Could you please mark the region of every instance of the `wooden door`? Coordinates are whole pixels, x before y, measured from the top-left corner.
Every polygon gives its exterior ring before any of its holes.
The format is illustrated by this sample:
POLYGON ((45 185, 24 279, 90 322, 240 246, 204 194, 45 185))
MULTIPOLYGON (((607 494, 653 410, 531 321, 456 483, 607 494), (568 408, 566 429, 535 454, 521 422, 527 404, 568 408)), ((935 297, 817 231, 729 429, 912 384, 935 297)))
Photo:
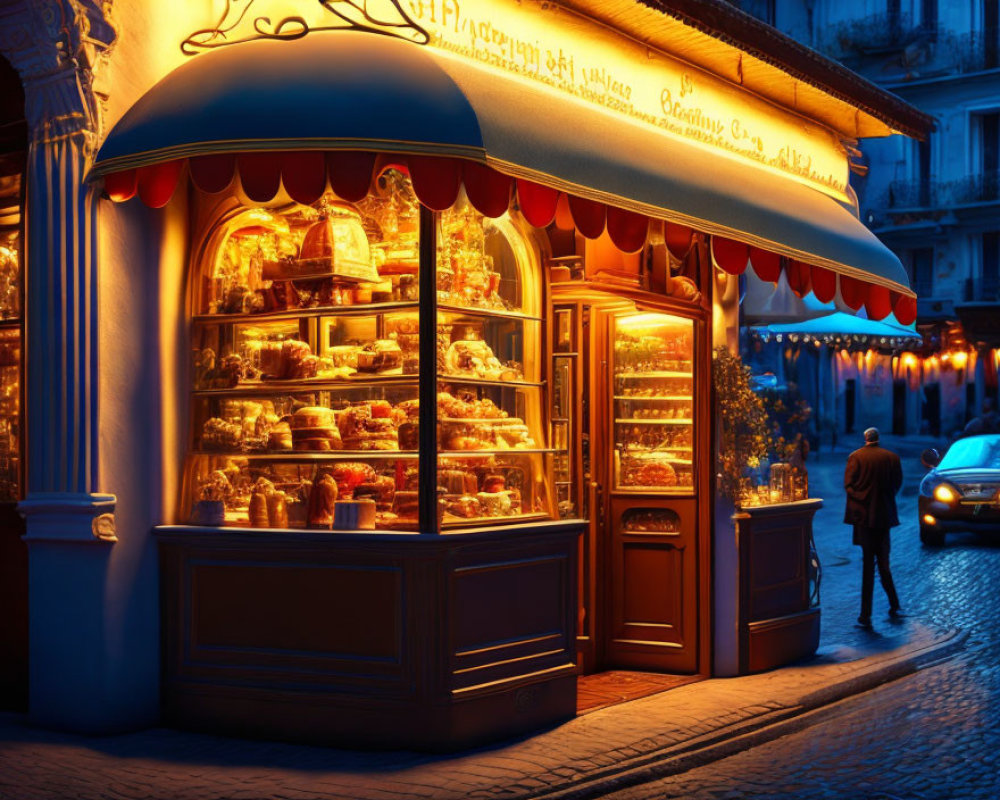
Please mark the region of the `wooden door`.
POLYGON ((610 626, 607 643, 609 662, 614 666, 648 670, 686 673, 697 671, 697 525, 696 502, 692 499, 663 500, 652 498, 619 498, 612 499, 610 526, 612 584, 610 626))
POLYGON ((699 567, 698 553, 700 505, 696 490, 704 484, 701 461, 705 456, 700 428, 708 422, 695 397, 703 390, 701 370, 696 367, 703 327, 698 320, 670 314, 636 312, 605 315, 606 373, 599 390, 603 392, 604 425, 607 501, 604 516, 605 592, 604 662, 609 667, 683 673, 699 671, 699 567))

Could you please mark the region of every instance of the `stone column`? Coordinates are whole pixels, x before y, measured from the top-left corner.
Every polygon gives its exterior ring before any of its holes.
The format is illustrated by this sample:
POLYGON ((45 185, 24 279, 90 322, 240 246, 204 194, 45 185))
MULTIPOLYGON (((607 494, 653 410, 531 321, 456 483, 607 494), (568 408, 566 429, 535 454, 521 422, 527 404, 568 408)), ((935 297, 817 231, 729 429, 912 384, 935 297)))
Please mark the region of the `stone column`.
POLYGON ((99 103, 92 89, 93 71, 116 37, 107 15, 112 3, 99 0, 15 0, 0 7, 0 51, 17 69, 24 85, 30 139, 27 169, 26 301, 27 494, 19 509, 26 519, 29 565, 30 660, 29 671, 29 714, 36 723, 86 731, 99 731, 119 726, 107 714, 108 703, 104 658, 108 650, 104 582, 115 537, 114 496, 97 492, 97 282, 96 193, 84 181, 99 133, 99 103))

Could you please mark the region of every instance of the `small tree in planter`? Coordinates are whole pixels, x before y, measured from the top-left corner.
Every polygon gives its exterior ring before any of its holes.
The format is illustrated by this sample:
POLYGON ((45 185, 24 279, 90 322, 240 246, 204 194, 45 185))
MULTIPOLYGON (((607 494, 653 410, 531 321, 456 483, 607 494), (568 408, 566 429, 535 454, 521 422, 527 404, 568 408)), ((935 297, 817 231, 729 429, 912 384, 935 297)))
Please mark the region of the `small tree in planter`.
POLYGON ((762 400, 752 389, 750 383, 750 369, 743 365, 741 358, 724 347, 718 347, 713 360, 713 375, 719 431, 717 491, 737 508, 753 489, 752 473, 769 452, 770 434, 767 415, 762 400))

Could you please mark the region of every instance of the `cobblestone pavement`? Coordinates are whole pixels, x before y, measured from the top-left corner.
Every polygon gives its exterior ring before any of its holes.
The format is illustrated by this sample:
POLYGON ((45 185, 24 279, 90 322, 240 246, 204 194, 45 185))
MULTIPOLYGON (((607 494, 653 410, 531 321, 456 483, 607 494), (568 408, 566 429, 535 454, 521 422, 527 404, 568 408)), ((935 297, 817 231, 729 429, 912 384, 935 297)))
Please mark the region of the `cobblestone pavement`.
POLYGON ((0 800, 137 800, 143 798, 202 800, 251 798, 348 800, 471 799, 519 800, 595 797, 610 790, 674 772, 673 780, 619 794, 623 797, 824 797, 828 778, 842 799, 962 797, 915 792, 953 762, 930 757, 938 745, 948 745, 947 760, 973 750, 995 759, 986 749, 997 740, 981 725, 995 709, 995 685, 988 682, 981 657, 997 654, 987 646, 992 629, 981 627, 979 599, 988 599, 986 573, 1000 552, 969 541, 936 553, 921 552, 912 524, 897 534, 894 556, 902 597, 916 616, 897 627, 881 626, 875 636, 854 629, 861 570, 846 528, 839 523, 843 454, 835 454, 812 469, 813 495, 830 498, 817 521, 817 543, 823 563, 823 635, 819 659, 759 675, 706 681, 589 714, 532 737, 444 757, 407 753, 364 753, 263 742, 252 742, 159 729, 102 738, 31 729, 18 715, 0 714, 0 800), (869 707, 869 700, 827 707, 832 699, 910 672, 918 651, 938 659, 960 625, 976 629, 973 655, 959 667, 932 668, 877 692, 877 696, 900 697, 895 705, 869 707), (827 716, 811 727, 709 766, 704 764, 772 739, 776 730, 801 729, 811 714, 827 716), (914 787, 909 795, 876 794, 885 785, 914 787), (876 708, 889 715, 889 728, 871 722, 876 708), (886 762, 891 785, 872 772, 886 762), (924 686, 917 704, 906 686, 924 686), (949 745, 960 732, 965 736, 961 748, 949 745))
MULTIPOLYGON (((808 728, 672 778, 609 795, 616 800, 676 798, 728 800, 737 798, 871 800, 990 800, 1000 797, 1000 724, 1000 595, 995 590, 1000 569, 1000 537, 995 542, 970 535, 950 537, 944 549, 930 550, 920 547, 916 524, 916 485, 923 472, 912 452, 904 461, 906 482, 900 504, 902 526, 894 530, 892 544, 893 573, 905 608, 918 619, 945 627, 959 627, 968 632, 964 656, 816 713, 819 721, 808 728)), ((816 522, 816 538, 827 585, 838 589, 823 596, 823 642, 859 635, 849 629, 857 615, 860 586, 860 550, 851 546, 847 527, 839 523, 840 503, 830 503, 816 522)), ((841 456, 823 454, 824 469, 811 470, 812 487, 819 496, 833 497, 841 456)), ((876 638, 892 628, 885 619, 885 598, 876 582, 875 599, 876 638)))

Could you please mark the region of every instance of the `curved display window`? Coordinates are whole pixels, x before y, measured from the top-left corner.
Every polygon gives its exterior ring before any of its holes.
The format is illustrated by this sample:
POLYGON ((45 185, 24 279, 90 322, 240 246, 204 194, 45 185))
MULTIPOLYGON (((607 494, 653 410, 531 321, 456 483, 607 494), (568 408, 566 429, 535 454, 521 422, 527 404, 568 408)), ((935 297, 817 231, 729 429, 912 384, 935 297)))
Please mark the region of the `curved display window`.
MULTIPOLYGON (((391 168, 380 175, 369 197, 350 205, 328 195, 312 206, 236 207, 214 223, 202 242, 192 281, 192 405, 190 447, 181 516, 197 525, 340 530, 418 530, 420 378, 419 207, 406 174, 391 168)), ((436 365, 437 381, 439 523, 445 528, 552 517, 551 472, 541 370, 541 277, 527 227, 509 216, 486 220, 463 201, 439 216, 436 286, 437 318, 436 365)))

